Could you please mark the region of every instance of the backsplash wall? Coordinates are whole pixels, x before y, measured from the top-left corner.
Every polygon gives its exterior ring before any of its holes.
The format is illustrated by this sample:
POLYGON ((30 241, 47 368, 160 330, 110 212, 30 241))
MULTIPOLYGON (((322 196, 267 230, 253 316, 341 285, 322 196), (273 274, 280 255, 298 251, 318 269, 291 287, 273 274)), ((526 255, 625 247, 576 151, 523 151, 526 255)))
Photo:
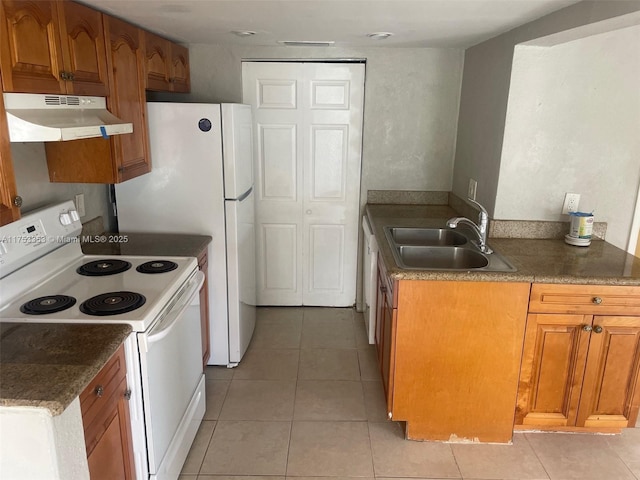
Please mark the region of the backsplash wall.
POLYGON ((52 183, 49 180, 45 151, 43 143, 33 142, 35 143, 11 143, 11 149, 18 194, 23 198, 23 205, 20 212, 24 213, 50 204, 69 200, 73 200, 76 194, 84 194, 86 215, 80 219, 83 223, 101 215, 104 220, 104 229, 109 230, 111 226, 109 216, 108 185, 98 184, 52 183))

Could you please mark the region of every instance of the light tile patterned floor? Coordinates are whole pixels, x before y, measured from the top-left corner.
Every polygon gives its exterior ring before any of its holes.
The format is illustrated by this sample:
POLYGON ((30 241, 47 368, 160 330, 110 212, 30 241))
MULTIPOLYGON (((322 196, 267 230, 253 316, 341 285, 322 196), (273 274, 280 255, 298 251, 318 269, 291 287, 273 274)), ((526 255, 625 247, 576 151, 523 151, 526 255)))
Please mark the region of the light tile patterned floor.
POLYGON ((394 479, 410 479, 597 480, 640 480, 640 428, 626 430, 622 435, 612 436, 555 434, 515 434, 513 445, 474 445, 405 441, 399 424, 386 420, 384 399, 374 348, 368 344, 362 315, 349 308, 260 308, 254 337, 245 358, 237 368, 207 367, 207 411, 179 480, 299 480, 394 479))

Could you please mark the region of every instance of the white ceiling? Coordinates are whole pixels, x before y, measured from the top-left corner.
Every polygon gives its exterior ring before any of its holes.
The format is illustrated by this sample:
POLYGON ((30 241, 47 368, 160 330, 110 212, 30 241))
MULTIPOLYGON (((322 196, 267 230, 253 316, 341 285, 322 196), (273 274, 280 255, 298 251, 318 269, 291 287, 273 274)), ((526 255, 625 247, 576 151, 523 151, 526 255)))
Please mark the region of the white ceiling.
POLYGON ((278 40, 336 41, 335 46, 350 47, 375 46, 412 47, 469 47, 557 10, 578 2, 578 0, 280 0, 82 0, 80 1, 182 43, 265 45, 277 45, 278 40), (386 40, 371 40, 366 34, 380 31, 393 32, 393 36, 386 40), (241 38, 230 32, 236 30, 251 30, 258 33, 250 38, 241 38))

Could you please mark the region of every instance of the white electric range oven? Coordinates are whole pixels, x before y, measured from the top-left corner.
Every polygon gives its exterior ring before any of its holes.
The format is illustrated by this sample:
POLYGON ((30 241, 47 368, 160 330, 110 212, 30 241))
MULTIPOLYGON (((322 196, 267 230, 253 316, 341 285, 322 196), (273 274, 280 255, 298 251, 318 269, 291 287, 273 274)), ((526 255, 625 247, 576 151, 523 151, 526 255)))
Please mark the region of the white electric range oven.
MULTIPOLYGON (((205 410, 204 376, 202 366, 200 314, 198 300, 204 276, 198 269, 196 259, 188 257, 98 256, 83 255, 78 236, 82 227, 73 203, 71 201, 37 211, 0 228, 0 322, 61 323, 128 323, 134 330, 125 343, 128 384, 131 391, 130 407, 134 453, 137 479, 177 480, 205 410)), ((91 237, 95 241, 103 241, 98 237, 91 237)))

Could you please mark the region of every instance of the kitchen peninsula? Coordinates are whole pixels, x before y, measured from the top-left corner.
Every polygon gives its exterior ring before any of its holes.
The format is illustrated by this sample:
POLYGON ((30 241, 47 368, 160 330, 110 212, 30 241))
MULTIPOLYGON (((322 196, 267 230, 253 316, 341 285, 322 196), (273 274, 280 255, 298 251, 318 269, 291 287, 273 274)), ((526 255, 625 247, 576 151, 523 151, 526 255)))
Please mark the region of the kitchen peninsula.
MULTIPOLYGON (((589 248, 567 246, 561 238, 489 238, 489 245, 515 265, 516 272, 412 270, 398 267, 384 232, 384 226, 444 228, 446 220, 458 213, 447 205, 392 205, 368 204, 366 211, 379 247, 376 341, 390 419, 407 421, 406 437, 420 440, 510 442, 515 421, 517 429, 598 432, 617 432, 636 423, 640 401, 640 260, 601 240, 594 240, 589 248)), ((517 225, 512 225, 513 236, 522 235, 517 225)))
MULTIPOLYGON (((108 325, 0 323, 0 428, 6 436, 10 431, 11 441, 3 441, 0 469, 7 478, 60 478, 89 479, 89 473, 85 443, 86 413, 81 405, 86 403, 81 398, 84 391, 115 355, 131 331, 130 325, 108 325)), ((107 400, 116 385, 105 385, 107 400)), ((105 405, 98 405, 101 411, 105 405)))

